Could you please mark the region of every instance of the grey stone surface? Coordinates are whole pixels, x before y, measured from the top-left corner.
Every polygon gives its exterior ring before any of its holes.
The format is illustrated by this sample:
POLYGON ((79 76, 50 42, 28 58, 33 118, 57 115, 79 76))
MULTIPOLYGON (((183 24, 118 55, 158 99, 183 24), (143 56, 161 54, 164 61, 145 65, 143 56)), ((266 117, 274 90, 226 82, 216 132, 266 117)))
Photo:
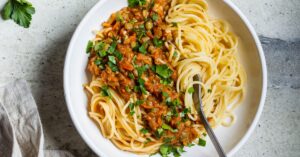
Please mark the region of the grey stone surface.
MULTIPOLYGON (((32 24, 29 29, 24 29, 16 25, 10 21, 5 21, 0 20, 0 84, 14 78, 24 78, 29 82, 34 96, 37 102, 39 111, 41 116, 45 132, 47 149, 65 149, 70 151, 78 157, 95 156, 93 152, 87 147, 76 131, 70 119, 65 103, 63 94, 62 81, 63 64, 67 46, 73 32, 77 25, 85 14, 98 0, 83 0, 79 1, 69 0, 31 0, 36 8, 36 13, 32 24)), ((268 92, 264 110, 257 128, 250 138, 242 148, 235 156, 238 157, 251 157, 255 156, 276 157, 300 157, 300 151, 300 50, 300 32, 299 28, 300 22, 300 0, 256 0, 248 1, 232 0, 246 15, 257 31, 264 47, 268 68, 268 92)), ((0 7, 1 9, 6 0, 0 0, 0 7)))

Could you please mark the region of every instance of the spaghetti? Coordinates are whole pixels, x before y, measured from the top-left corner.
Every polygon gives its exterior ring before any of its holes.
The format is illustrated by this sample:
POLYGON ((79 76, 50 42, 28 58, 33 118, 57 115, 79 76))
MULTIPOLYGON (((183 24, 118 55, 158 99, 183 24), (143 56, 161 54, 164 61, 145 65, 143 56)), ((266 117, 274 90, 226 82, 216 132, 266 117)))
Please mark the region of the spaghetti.
POLYGON ((192 100, 193 84, 200 84, 202 88, 203 109, 211 126, 215 127, 219 125, 230 126, 236 121, 233 111, 243 100, 246 76, 237 58, 238 39, 229 29, 229 25, 224 21, 211 18, 207 12, 208 6, 205 0, 160 0, 148 1, 138 0, 129 2, 129 6, 111 15, 110 19, 103 23, 103 29, 97 32, 96 38, 88 43, 87 50, 90 54, 88 68, 93 76, 92 81, 85 86, 90 96, 89 115, 98 125, 104 137, 108 138, 120 149, 140 154, 150 154, 158 152, 163 155, 181 153, 183 146, 192 145, 199 137, 202 142, 206 133, 198 117, 192 100), (193 75, 200 74, 202 78, 201 82, 193 81, 193 75))

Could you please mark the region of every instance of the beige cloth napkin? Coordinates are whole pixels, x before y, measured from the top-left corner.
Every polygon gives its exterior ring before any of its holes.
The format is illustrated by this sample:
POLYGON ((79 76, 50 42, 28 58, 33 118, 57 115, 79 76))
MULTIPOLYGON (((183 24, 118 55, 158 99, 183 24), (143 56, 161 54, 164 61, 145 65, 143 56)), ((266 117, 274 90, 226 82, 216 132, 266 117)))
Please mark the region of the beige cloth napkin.
POLYGON ((0 87, 0 157, 73 157, 73 155, 66 151, 54 150, 43 150, 44 138, 42 126, 36 104, 33 98, 29 88, 24 80, 17 80, 1 86, 0 87))

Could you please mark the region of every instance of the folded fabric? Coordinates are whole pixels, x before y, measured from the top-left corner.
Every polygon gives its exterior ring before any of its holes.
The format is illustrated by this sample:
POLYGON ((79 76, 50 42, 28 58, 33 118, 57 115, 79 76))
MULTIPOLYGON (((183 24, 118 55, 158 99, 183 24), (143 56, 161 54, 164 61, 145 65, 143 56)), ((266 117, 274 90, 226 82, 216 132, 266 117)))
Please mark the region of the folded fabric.
POLYGON ((73 157, 73 155, 67 151, 53 150, 43 150, 44 142, 44 138, 42 126, 37 107, 32 95, 28 86, 24 80, 16 80, 0 87, 0 156, 3 157, 73 157))

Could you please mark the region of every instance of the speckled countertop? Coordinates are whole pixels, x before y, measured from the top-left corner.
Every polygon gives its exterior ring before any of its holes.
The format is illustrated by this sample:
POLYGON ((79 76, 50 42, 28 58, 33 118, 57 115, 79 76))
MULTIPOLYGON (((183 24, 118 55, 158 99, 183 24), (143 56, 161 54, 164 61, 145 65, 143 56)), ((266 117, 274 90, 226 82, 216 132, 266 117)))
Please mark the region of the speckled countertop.
MULTIPOLYGON (((98 0, 53 0, 49 1, 45 0, 30 0, 36 8, 36 13, 33 18, 33 23, 29 29, 24 29, 16 25, 12 22, 5 22, 0 19, 0 83, 16 78, 25 78, 29 83, 38 106, 44 129, 46 142, 45 147, 48 149, 63 149, 68 150, 76 156, 82 157, 89 156, 95 156, 77 133, 70 119, 65 103, 62 82, 63 64, 67 46, 73 32, 80 21, 85 14, 98 0)), ((254 26, 261 40, 265 53, 268 69, 268 92, 264 110, 258 125, 254 132, 244 146, 238 152, 234 157, 251 157, 255 156, 276 157, 300 157, 300 151, 300 41, 300 0, 291 0, 287 1, 281 0, 232 0, 242 11, 249 19, 254 26)), ((1 9, 6 0, 0 0, 0 7, 1 9)))

